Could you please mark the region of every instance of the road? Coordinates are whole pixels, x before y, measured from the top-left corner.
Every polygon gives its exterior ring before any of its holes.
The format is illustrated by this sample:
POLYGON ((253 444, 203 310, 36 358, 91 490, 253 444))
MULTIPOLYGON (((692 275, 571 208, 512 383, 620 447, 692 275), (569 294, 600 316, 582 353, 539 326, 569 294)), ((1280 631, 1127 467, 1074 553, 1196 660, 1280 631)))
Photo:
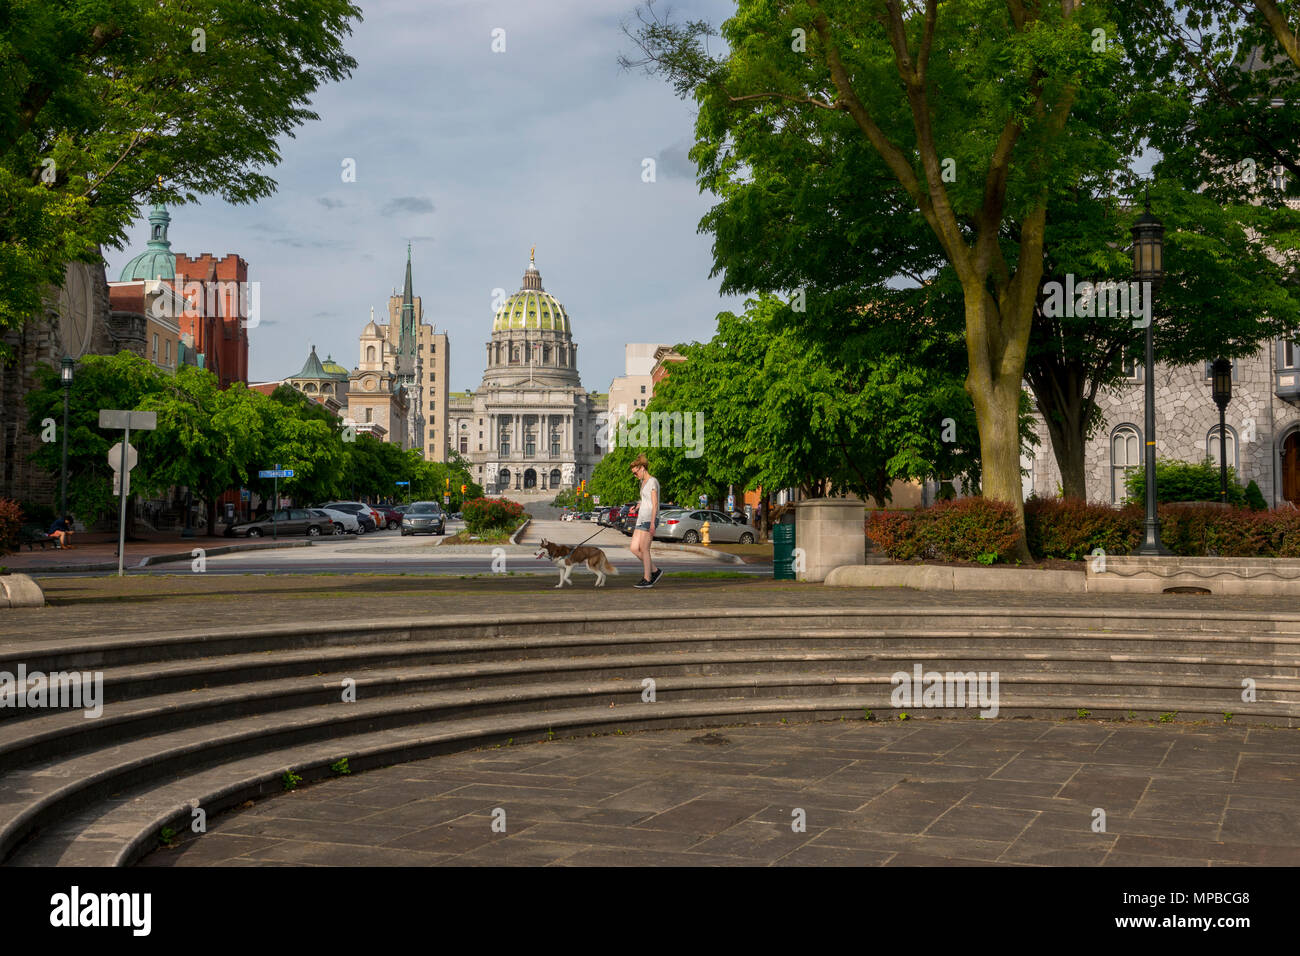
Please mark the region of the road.
MULTIPOLYGON (((518 546, 446 545, 444 536, 401 536, 398 531, 381 531, 366 535, 314 539, 311 547, 248 551, 204 557, 205 574, 301 574, 305 573, 474 575, 495 573, 557 575, 553 566, 536 557, 542 539, 572 545, 583 543, 602 548, 621 575, 640 575, 640 564, 630 552, 630 539, 620 532, 585 523, 538 520, 531 525, 518 546)), ((771 566, 737 564, 691 552, 656 549, 656 565, 667 571, 725 571, 758 576, 771 576, 771 566)), ((187 573, 192 568, 187 562, 171 562, 130 570, 131 575, 187 573)), ((448 537, 464 529, 460 521, 448 521, 448 537)), ((575 584, 589 574, 581 569, 572 576, 575 584)), ((84 576, 98 576, 107 572, 87 572, 84 576)))

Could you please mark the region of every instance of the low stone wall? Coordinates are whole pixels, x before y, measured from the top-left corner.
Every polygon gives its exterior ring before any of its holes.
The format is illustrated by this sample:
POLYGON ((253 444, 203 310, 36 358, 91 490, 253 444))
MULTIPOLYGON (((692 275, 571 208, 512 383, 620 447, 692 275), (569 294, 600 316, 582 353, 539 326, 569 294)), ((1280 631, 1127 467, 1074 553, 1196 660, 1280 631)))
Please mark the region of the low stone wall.
POLYGON ((1096 592, 1160 593, 1169 588, 1180 587, 1203 588, 1213 594, 1265 596, 1300 595, 1300 560, 1273 558, 1174 557, 1108 556, 1103 566, 1099 560, 1089 560, 1087 574, 1088 590, 1096 592))

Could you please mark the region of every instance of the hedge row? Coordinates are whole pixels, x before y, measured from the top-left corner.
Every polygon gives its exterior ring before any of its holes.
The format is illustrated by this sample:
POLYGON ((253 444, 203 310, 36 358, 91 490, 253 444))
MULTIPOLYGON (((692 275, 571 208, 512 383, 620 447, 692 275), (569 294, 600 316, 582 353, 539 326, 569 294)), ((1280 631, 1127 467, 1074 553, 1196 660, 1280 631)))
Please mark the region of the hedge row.
MULTIPOLYGON (((895 560, 925 559, 990 563, 1011 554, 1017 536, 1010 506, 981 498, 965 498, 917 511, 875 512, 867 520, 866 533, 882 553, 895 560)), ((1160 505, 1161 540, 1173 553, 1181 556, 1264 557, 1300 557, 1300 510, 1253 511, 1245 508, 1221 508, 1182 504, 1160 505)), ((1144 509, 1136 504, 1119 509, 1078 500, 1031 499, 1025 503, 1026 540, 1033 558, 1082 559, 1098 548, 1111 555, 1135 552, 1143 537, 1144 509)))

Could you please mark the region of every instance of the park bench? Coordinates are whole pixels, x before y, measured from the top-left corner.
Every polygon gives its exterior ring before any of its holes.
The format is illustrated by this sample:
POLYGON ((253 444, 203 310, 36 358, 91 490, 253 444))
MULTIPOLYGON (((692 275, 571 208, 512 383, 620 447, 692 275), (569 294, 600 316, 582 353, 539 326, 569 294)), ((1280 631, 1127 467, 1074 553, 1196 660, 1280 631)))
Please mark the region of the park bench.
POLYGON ((26 544, 29 550, 33 550, 33 545, 40 544, 43 551, 48 543, 58 548, 58 541, 39 527, 31 525, 22 526, 20 534, 20 546, 26 544))

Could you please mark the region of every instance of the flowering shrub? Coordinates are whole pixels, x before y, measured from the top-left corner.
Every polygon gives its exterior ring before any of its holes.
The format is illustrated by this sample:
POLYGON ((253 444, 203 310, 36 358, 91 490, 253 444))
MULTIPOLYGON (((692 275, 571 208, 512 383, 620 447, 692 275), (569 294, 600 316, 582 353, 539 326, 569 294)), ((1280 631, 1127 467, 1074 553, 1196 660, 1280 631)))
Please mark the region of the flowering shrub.
POLYGON ((0 556, 18 550, 23 515, 18 503, 8 499, 0 499, 0 556))
POLYGON ((1019 537, 1012 508, 1003 503, 977 497, 942 502, 929 509, 910 512, 873 512, 868 521, 867 534, 883 553, 895 560, 908 560, 918 557, 945 560, 977 560, 987 564, 1011 552, 1019 537))
POLYGON ((1031 497, 1024 505, 1027 541, 1031 554, 1037 558, 1081 559, 1099 547, 1109 554, 1121 554, 1134 550, 1142 539, 1144 513, 1140 508, 1132 506, 1120 510, 1101 504, 1093 504, 1077 499, 1043 499, 1031 497))
POLYGON ((494 499, 485 497, 465 501, 461 509, 467 531, 472 534, 508 533, 516 529, 524 519, 524 509, 520 504, 503 499, 494 499))
MULTIPOLYGON (((987 564, 1010 553, 1016 539, 1011 507, 979 497, 960 499, 913 511, 873 512, 867 520, 866 533, 882 553, 894 560, 932 559, 977 561, 987 564)), ((1162 542, 1177 556, 1300 557, 1300 510, 1286 509, 1267 511, 1188 504, 1171 504, 1159 506, 1162 542)), ((1134 554, 1143 537, 1144 509, 1134 504, 1119 509, 1080 501, 1032 498, 1025 503, 1026 540, 1033 558, 1080 560, 1099 547, 1109 554, 1134 554)))

